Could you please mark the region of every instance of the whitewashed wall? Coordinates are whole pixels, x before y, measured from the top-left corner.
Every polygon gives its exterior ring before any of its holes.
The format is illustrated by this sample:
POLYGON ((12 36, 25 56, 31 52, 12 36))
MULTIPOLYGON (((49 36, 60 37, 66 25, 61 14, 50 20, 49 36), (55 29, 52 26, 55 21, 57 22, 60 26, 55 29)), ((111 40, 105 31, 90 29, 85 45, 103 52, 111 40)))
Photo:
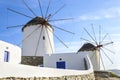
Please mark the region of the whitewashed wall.
POLYGON ((84 75, 88 74, 93 73, 93 69, 90 61, 88 57, 86 56, 85 56, 88 66, 88 70, 75 70, 61 69, 48 68, 42 67, 38 67, 25 65, 17 64, 13 64, 0 62, 0 78, 5 77, 12 77, 10 76, 14 77, 12 76, 17 77, 60 77, 58 76, 62 77, 63 76, 74 75, 78 76, 76 75, 84 75))
POLYGON ((53 54, 49 56, 50 55, 45 55, 44 58, 44 65, 45 67, 49 67, 56 68, 56 62, 63 61, 67 62, 66 63, 66 69, 70 69, 83 70, 85 69, 85 65, 84 60, 85 56, 87 56, 85 52, 80 52, 78 53, 67 53, 57 54, 53 54), (60 60, 61 57, 62 60, 60 60))
POLYGON ((41 32, 42 26, 41 28, 40 24, 37 25, 33 25, 25 27, 23 31, 23 38, 22 43, 23 41, 22 46, 22 55, 25 56, 42 56, 46 53, 54 53, 54 49, 53 36, 53 31, 51 27, 47 27, 50 29, 46 29, 44 26, 42 32, 41 32), (39 36, 41 34, 41 37, 39 41, 39 36), (45 36, 45 40, 43 40, 43 36, 45 36), (38 46, 37 53, 36 51, 37 45, 38 46))
POLYGON ((0 41, 0 62, 4 62, 4 57, 5 51, 8 51, 9 53, 9 58, 8 62, 11 63, 20 63, 21 61, 21 48, 17 47, 19 46, 13 45, 12 44, 2 41, 0 41))
POLYGON ((90 58, 91 62, 93 66, 93 68, 95 71, 100 70, 101 70, 99 58, 100 58, 100 56, 97 50, 95 51, 83 51, 87 53, 90 58))

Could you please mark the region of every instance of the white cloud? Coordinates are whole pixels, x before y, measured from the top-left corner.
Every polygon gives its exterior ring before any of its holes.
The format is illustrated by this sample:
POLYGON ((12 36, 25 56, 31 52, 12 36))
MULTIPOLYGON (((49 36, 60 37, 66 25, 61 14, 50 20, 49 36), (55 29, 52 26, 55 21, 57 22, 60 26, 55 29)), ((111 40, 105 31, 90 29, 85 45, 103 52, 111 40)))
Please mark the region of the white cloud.
POLYGON ((79 17, 79 19, 84 20, 99 20, 101 18, 98 16, 94 16, 88 15, 90 16, 86 15, 83 15, 79 17))
POLYGON ((113 8, 109 8, 100 10, 93 12, 83 15, 79 16, 79 19, 82 20, 95 20, 106 19, 113 18, 120 17, 120 7, 111 7, 113 8))
POLYGON ((113 41, 120 41, 120 37, 119 39, 120 35, 120 34, 110 34, 111 37, 113 41))

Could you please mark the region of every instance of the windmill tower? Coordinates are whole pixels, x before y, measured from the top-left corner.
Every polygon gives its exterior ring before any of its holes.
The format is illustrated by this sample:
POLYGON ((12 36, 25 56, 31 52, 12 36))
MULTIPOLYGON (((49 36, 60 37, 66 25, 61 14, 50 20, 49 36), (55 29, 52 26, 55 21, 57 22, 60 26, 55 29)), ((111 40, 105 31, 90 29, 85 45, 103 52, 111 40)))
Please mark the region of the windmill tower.
POLYGON ((94 45, 90 43, 84 43, 82 47, 77 51, 80 52, 86 52, 90 58, 93 58, 91 60, 93 67, 94 70, 99 70, 100 69, 99 62, 100 62, 99 59, 100 56, 98 51, 99 50, 95 49, 95 45, 94 45), (94 58, 93 56, 94 54, 94 58))
POLYGON ((23 47, 22 52, 23 56, 44 56, 44 54, 50 54, 54 53, 54 49, 53 36, 53 32, 54 30, 50 24, 42 18, 40 17, 36 17, 30 21, 22 28, 23 36, 23 41, 22 39, 23 43, 22 42, 23 47))
POLYGON ((111 59, 108 55, 108 52, 110 56, 110 53, 115 54, 113 51, 108 48, 112 43, 113 45, 113 41, 110 41, 110 39, 108 40, 104 40, 107 39, 108 35, 108 33, 104 35, 101 34, 101 26, 99 26, 99 30, 98 34, 95 33, 93 25, 92 24, 92 29, 93 35, 90 34, 87 29, 84 28, 85 31, 90 38, 91 40, 84 38, 80 38, 83 40, 87 42, 87 43, 84 44, 81 49, 78 50, 78 52, 81 51, 85 51, 88 53, 88 57, 89 56, 91 61, 93 65, 94 70, 96 71, 101 70, 105 70, 106 66, 106 63, 105 65, 104 60, 106 60, 113 64, 113 61, 111 59), (98 35, 98 37, 95 36, 98 35), (103 57, 104 55, 104 59, 103 57))

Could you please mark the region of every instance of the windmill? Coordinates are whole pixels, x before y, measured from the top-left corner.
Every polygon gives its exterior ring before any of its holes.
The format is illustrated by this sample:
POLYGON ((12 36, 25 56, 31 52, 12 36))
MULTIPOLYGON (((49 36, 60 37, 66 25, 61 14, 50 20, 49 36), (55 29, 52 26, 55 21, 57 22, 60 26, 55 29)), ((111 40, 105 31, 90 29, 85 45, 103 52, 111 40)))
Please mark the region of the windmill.
POLYGON ((90 58, 94 68, 94 70, 105 70, 105 65, 104 60, 107 59, 112 65, 113 63, 113 62, 111 58, 109 57, 107 53, 111 53, 115 54, 113 51, 106 47, 108 46, 114 43, 112 42, 114 41, 110 41, 110 39, 108 40, 106 40, 108 36, 108 33, 104 34, 104 36, 102 35, 101 26, 99 26, 98 33, 99 34, 96 34, 92 23, 92 34, 90 34, 90 33, 85 27, 84 30, 87 34, 89 36, 90 40, 85 38, 81 38, 83 37, 80 38, 88 43, 85 43, 83 46, 78 52, 81 51, 88 51, 89 53, 88 54, 90 58), (103 56, 104 54, 104 58, 103 60, 103 56))
POLYGON ((48 5, 44 14, 42 9, 41 2, 40 0, 37 0, 38 2, 39 9, 41 14, 41 16, 37 16, 36 14, 25 1, 26 0, 22 0, 23 3, 27 8, 35 17, 34 18, 30 16, 29 16, 26 14, 20 12, 13 9, 8 8, 9 11, 16 13, 31 19, 27 24, 20 25, 7 27, 8 28, 12 28, 16 27, 23 26, 22 31, 23 33, 22 46, 23 44, 22 48, 22 52, 23 56, 43 56, 45 52, 46 53, 50 54, 54 53, 54 47, 53 36, 61 42, 64 46, 68 48, 68 47, 54 32, 55 28, 66 32, 72 34, 76 34, 72 32, 56 26, 53 25, 49 22, 59 21, 66 20, 70 20, 73 18, 57 19, 52 20, 52 19, 57 13, 63 9, 65 5, 62 6, 52 14, 50 13, 49 12, 50 7, 51 3, 52 0, 49 0, 48 5))

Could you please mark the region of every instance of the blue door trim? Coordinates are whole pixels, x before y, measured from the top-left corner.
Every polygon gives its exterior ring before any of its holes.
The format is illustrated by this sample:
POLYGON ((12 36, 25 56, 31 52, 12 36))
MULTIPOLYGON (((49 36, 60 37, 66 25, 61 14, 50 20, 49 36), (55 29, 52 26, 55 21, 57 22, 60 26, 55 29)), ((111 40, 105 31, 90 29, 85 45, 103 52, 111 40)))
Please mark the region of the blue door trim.
POLYGON ((4 53, 4 62, 8 62, 9 60, 9 53, 10 52, 6 51, 4 53))
POLYGON ((62 69, 66 69, 66 62, 64 61, 58 61, 60 62, 56 62, 56 68, 62 69))

